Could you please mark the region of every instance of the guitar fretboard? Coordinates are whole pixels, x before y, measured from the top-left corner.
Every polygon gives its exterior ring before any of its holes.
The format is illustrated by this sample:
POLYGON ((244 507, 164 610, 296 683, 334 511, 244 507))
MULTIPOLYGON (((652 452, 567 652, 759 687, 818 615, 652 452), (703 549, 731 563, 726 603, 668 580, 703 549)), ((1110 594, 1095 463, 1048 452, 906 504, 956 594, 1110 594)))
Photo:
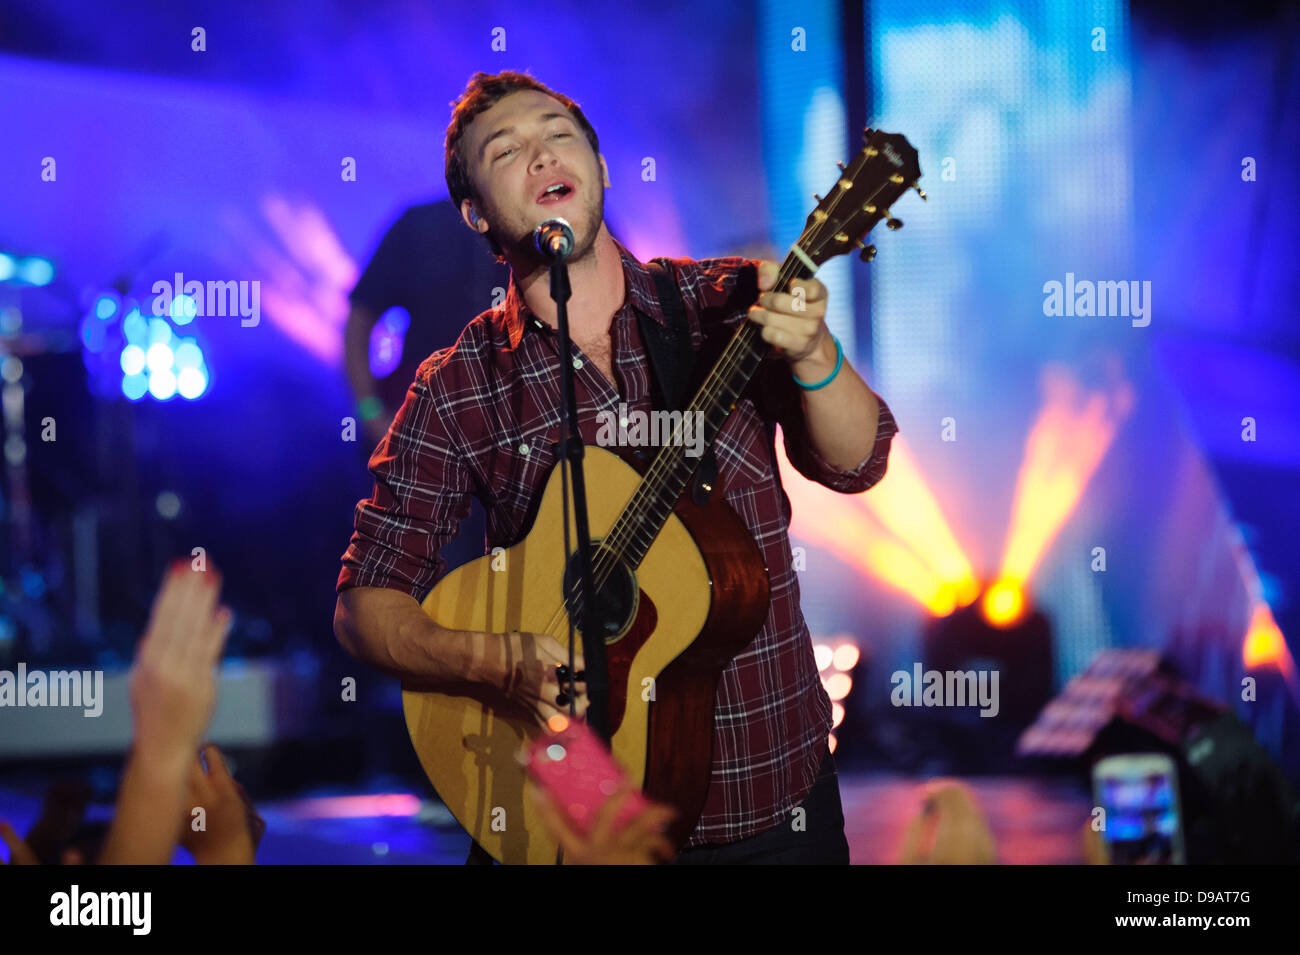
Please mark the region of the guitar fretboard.
MULTIPOLYGON (((660 449, 632 497, 603 543, 631 569, 640 565, 704 456, 688 456, 679 427, 675 441, 660 449)), ((685 415, 703 424, 703 449, 709 449, 770 348, 761 336, 761 328, 746 318, 742 322, 686 410, 685 415)), ((791 253, 780 269, 781 285, 793 278, 805 278, 813 274, 791 253)), ((597 567, 594 583, 598 591, 612 568, 597 567)))

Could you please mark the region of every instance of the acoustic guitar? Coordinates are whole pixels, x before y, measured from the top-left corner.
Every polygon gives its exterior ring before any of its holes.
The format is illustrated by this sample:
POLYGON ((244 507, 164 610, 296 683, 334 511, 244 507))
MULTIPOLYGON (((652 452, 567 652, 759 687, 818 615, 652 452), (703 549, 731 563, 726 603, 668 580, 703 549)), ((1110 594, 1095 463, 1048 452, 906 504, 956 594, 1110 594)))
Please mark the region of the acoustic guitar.
MULTIPOLYGON (((768 573, 752 535, 716 486, 702 507, 684 493, 700 461, 680 440, 660 447, 645 467, 599 446, 584 449, 594 590, 611 626, 605 636, 610 688, 609 706, 612 752, 648 796, 678 810, 668 837, 678 849, 690 835, 703 807, 710 779, 714 702, 721 670, 753 639, 768 615, 768 573)), ((517 759, 522 746, 542 732, 533 716, 478 685, 466 684, 439 692, 403 691, 404 713, 415 750, 437 794, 478 843, 500 863, 554 864, 557 846, 534 813, 528 793, 532 784, 517 759)), ((448 573, 424 599, 421 609, 445 628, 499 633, 522 631, 549 634, 567 648, 568 626, 562 566, 555 556, 563 551, 563 502, 558 461, 547 479, 531 530, 505 553, 474 560, 448 573)), ((882 219, 894 230, 903 224, 890 215, 890 205, 920 178, 917 153, 902 135, 866 130, 865 147, 817 205, 781 267, 777 288, 813 275, 823 262, 857 248, 868 262, 876 251, 862 240, 882 219)), ((706 447, 711 445, 768 350, 758 326, 743 320, 695 394, 685 414, 701 413, 706 447)), ((570 500, 569 540, 577 539, 570 500)))

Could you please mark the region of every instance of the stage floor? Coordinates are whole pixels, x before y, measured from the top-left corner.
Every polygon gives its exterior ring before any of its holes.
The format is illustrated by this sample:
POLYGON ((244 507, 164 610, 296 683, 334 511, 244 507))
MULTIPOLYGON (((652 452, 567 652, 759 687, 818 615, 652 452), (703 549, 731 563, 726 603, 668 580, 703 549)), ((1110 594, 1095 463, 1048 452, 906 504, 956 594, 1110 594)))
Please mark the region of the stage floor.
MULTIPOLYGON (((262 864, 463 864, 470 840, 442 805, 411 792, 359 793, 333 792, 259 803, 258 809, 268 826, 257 856, 262 864)), ((1089 816, 1092 801, 1084 788, 1063 781, 1018 777, 973 777, 962 779, 973 791, 994 833, 1000 862, 1007 864, 1075 864, 1083 862, 1081 831, 1089 816)), ((840 786, 853 864, 896 863, 906 825, 918 810, 922 778, 840 772, 840 786)), ((0 818, 8 819, 20 833, 28 830, 39 810, 39 794, 0 789, 0 818)), ((187 854, 178 849, 176 863, 190 862, 187 854)))

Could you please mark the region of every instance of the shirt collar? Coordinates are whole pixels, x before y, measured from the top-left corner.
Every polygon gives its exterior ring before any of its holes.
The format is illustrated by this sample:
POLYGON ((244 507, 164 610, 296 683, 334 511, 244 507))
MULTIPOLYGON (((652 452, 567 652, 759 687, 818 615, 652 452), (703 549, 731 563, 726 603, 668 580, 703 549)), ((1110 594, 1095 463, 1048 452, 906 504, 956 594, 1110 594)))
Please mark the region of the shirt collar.
MULTIPOLYGON (((629 305, 662 325, 667 326, 667 320, 659 301, 653 278, 648 268, 614 238, 614 244, 619 253, 624 274, 626 294, 620 313, 629 305)), ((512 271, 503 308, 504 323, 512 350, 517 348, 525 332, 531 330, 538 330, 536 323, 540 322, 524 301, 518 288, 512 271)))

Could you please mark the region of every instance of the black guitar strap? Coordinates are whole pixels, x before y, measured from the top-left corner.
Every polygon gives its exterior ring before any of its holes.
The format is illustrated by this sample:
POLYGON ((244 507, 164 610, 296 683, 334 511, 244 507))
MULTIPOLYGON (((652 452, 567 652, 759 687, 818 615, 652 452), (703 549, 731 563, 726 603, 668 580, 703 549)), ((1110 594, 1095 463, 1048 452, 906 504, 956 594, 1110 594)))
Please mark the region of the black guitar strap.
MULTIPOLYGON (((658 299, 667 319, 666 328, 647 316, 639 315, 639 329, 651 366, 653 383, 657 388, 655 407, 662 410, 684 410, 689 399, 696 356, 683 300, 669 265, 665 259, 655 259, 647 264, 656 286, 658 299)), ((703 505, 716 484, 718 466, 711 447, 702 456, 692 484, 692 497, 696 504, 703 505)))

